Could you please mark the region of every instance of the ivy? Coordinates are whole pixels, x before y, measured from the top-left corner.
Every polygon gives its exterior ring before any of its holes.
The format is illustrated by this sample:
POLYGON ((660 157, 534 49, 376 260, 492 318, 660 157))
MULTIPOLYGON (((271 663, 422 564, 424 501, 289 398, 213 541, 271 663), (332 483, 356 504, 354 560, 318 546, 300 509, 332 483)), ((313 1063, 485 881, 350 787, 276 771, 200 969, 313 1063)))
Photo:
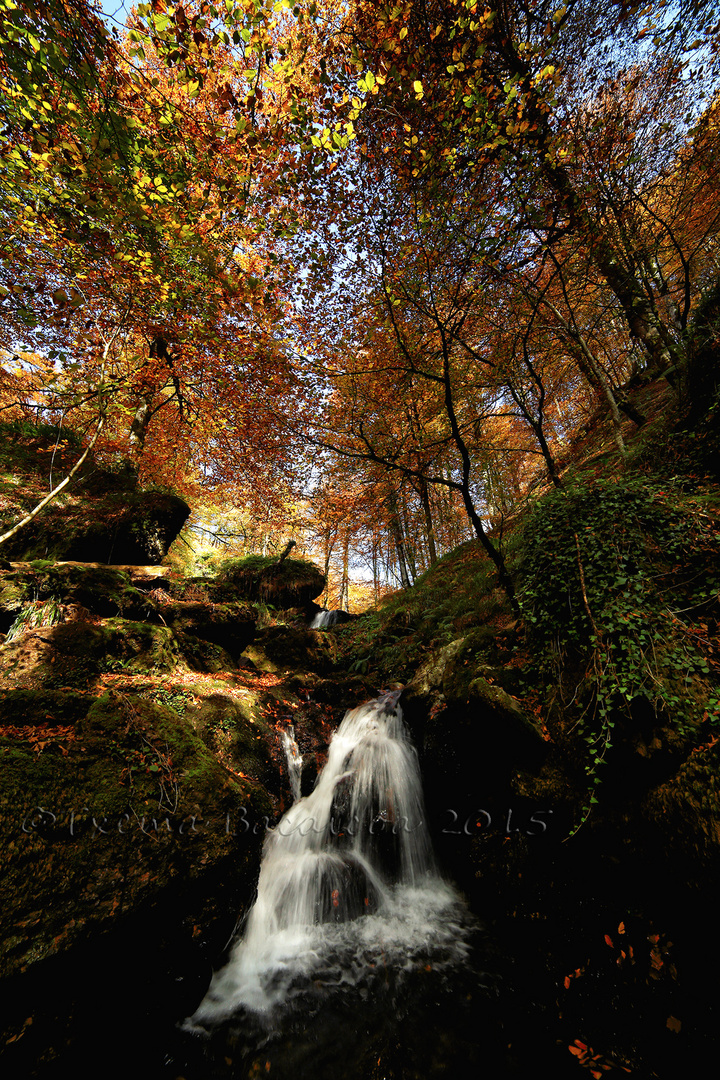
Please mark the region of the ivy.
POLYGON ((720 717, 717 698, 708 694, 709 659, 703 649, 702 619, 717 603, 720 578, 711 569, 717 565, 718 537, 710 518, 673 491, 643 479, 581 483, 546 496, 534 509, 524 530, 525 547, 521 567, 521 604, 536 651, 537 677, 557 687, 564 667, 586 667, 576 691, 583 708, 573 732, 582 743, 588 794, 576 832, 598 800, 601 771, 613 746, 616 723, 633 718, 633 705, 645 699, 681 736, 690 734, 705 716, 716 724, 720 717))

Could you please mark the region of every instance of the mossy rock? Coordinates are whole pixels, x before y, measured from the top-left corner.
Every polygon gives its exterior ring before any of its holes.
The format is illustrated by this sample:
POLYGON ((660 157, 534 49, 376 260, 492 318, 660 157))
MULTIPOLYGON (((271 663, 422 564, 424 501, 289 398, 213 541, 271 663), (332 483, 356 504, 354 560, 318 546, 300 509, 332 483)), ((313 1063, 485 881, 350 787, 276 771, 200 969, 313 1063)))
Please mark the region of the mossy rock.
POLYGON ((216 604, 210 604, 194 601, 176 601, 171 605, 163 606, 163 618, 174 630, 219 646, 236 661, 255 636, 257 617, 255 609, 248 604, 239 602, 216 604))
POLYGON ((26 603, 32 598, 24 584, 16 580, 12 572, 5 575, 0 581, 0 633, 6 633, 26 603))
POLYGON ((409 726, 420 749, 429 802, 435 808, 451 807, 472 813, 471 804, 480 790, 486 798, 501 798, 509 793, 513 777, 519 770, 528 769, 533 772, 541 768, 548 749, 542 728, 503 687, 493 680, 498 669, 485 663, 487 642, 496 650, 497 631, 489 634, 475 632, 434 651, 404 689, 402 703, 409 726))
POLYGON ((160 621, 156 604, 142 591, 133 586, 127 571, 105 566, 77 563, 58 563, 48 560, 35 560, 26 566, 3 575, 0 590, 0 611, 18 613, 24 604, 40 599, 55 599, 65 604, 75 604, 94 614, 105 616, 122 615, 130 619, 160 621))
POLYGON ((316 598, 321 595, 325 587, 325 577, 315 565, 305 560, 287 559, 280 563, 275 559, 258 556, 251 556, 241 559, 226 559, 220 566, 217 573, 217 582, 244 599, 261 601, 280 609, 287 609, 299 607, 309 607, 316 598))
POLYGON ((720 744, 716 743, 698 749, 688 757, 673 777, 650 794, 644 805, 644 813, 658 828, 668 848, 677 857, 707 867, 712 866, 716 875, 720 851, 720 744))
POLYGON ((0 691, 0 725, 23 726, 57 725, 66 726, 75 724, 86 715, 92 698, 87 692, 52 690, 47 691, 22 689, 0 691))
POLYGON ((174 630, 175 637, 183 657, 189 668, 195 671, 211 674, 218 674, 236 669, 237 665, 232 656, 218 644, 182 632, 178 630, 174 630))
POLYGON ((277 625, 265 628, 258 632, 252 644, 245 649, 243 656, 249 658, 259 670, 271 673, 290 671, 309 671, 321 673, 332 669, 335 658, 335 649, 333 640, 330 636, 320 632, 277 625))
POLYGON ((237 826, 254 820, 264 822, 273 807, 260 785, 238 779, 220 764, 196 732, 191 721, 172 708, 130 693, 108 694, 94 701, 77 728, 77 737, 65 755, 53 747, 36 754, 22 744, 3 748, 0 788, 0 933, 4 974, 20 971, 57 953, 68 951, 134 917, 172 886, 179 890, 230 861, 234 873, 246 873, 248 891, 256 874, 262 833, 237 826))
POLYGON ((219 692, 206 697, 192 715, 194 725, 200 736, 216 757, 227 762, 228 766, 250 780, 261 784, 265 790, 277 796, 281 793, 282 782, 277 753, 273 756, 271 748, 277 749, 278 732, 260 719, 259 698, 249 691, 244 701, 219 692))
MULTIPOLYGON (((173 494, 148 491, 125 491, 118 493, 105 489, 96 497, 73 497, 65 502, 59 499, 50 504, 29 528, 23 528, 4 545, 3 555, 11 560, 26 561, 37 559, 72 560, 113 564, 160 564, 190 514, 190 508, 184 500, 173 494)), ((24 506, 16 506, 2 521, 9 526, 26 511, 24 506)))
POLYGON ((168 672, 184 666, 179 644, 171 630, 167 627, 110 618, 100 625, 76 621, 31 630, 15 640, 2 646, 0 684, 6 688, 47 689, 57 688, 88 689, 100 673, 147 673, 168 672))

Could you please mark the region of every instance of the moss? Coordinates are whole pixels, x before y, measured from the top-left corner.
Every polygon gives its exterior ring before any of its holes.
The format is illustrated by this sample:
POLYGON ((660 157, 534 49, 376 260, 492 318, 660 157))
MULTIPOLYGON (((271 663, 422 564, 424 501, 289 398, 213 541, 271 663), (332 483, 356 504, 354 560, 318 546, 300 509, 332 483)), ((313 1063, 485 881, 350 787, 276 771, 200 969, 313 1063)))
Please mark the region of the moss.
POLYGON ((250 600, 258 600, 283 609, 308 604, 321 594, 325 586, 325 578, 314 564, 304 560, 286 559, 280 563, 275 559, 258 556, 251 556, 241 559, 229 559, 220 564, 216 576, 217 582, 225 589, 234 591, 237 595, 250 600))
POLYGON ((72 691, 15 689, 0 691, 0 725, 40 725, 44 724, 69 725, 74 724, 86 714, 90 700, 87 694, 72 691))
POLYGON ((146 623, 134 622, 116 617, 106 620, 103 626, 97 629, 97 633, 104 641, 104 658, 100 665, 103 670, 123 670, 136 673, 171 671, 182 665, 182 656, 177 639, 170 628, 146 623))
POLYGON ((657 788, 646 801, 645 812, 664 835, 669 847, 683 858, 708 861, 715 867, 720 850, 720 743, 715 742, 699 748, 688 757, 671 780, 657 788))
POLYGON ((175 882, 180 886, 232 855, 241 866, 258 847, 262 836, 240 834, 235 828, 237 821, 260 820, 273 809, 257 785, 237 780, 224 770, 185 717, 165 704, 144 700, 139 694, 106 694, 92 702, 86 717, 79 722, 76 740, 66 756, 50 746, 39 755, 17 744, 3 753, 0 782, 0 926, 5 970, 19 970, 109 927, 175 882))
POLYGON ((246 777, 263 785, 266 790, 279 794, 280 788, 280 774, 269 750, 269 744, 277 738, 275 731, 260 719, 260 698, 251 694, 241 701, 224 693, 215 693, 205 698, 193 714, 193 721, 200 735, 211 750, 231 767, 246 777))

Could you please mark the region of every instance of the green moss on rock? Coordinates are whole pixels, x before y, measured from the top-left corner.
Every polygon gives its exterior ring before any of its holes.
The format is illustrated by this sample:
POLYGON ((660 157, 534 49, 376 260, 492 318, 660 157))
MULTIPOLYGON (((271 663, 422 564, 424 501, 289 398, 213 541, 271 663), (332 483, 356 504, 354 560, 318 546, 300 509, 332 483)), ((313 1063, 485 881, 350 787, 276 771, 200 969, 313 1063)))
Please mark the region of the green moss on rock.
POLYGON ((217 572, 217 581, 223 588, 234 591, 238 596, 250 600, 258 600, 282 609, 308 605, 321 594, 325 586, 325 578, 315 565, 305 560, 285 559, 281 564, 275 559, 258 556, 251 556, 240 559, 228 559, 221 564, 217 572))

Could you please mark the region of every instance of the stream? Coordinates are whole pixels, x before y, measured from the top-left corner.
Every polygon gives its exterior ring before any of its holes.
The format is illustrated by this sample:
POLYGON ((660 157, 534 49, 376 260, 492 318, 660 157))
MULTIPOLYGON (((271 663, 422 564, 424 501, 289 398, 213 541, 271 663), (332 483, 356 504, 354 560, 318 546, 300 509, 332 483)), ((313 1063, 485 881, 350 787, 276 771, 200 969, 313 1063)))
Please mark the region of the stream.
POLYGON ((427 825, 417 755, 403 722, 398 692, 385 694, 347 713, 330 743, 328 760, 311 795, 299 798, 299 754, 290 730, 283 735, 295 802, 265 840, 256 898, 225 965, 214 976, 205 997, 181 1026, 185 1039, 182 1061, 167 1062, 189 1080, 216 1076, 302 1078, 418 1076, 461 1075, 494 1061, 493 1075, 505 1075, 497 1026, 493 1021, 497 979, 483 969, 483 932, 458 893, 437 869, 427 825))

